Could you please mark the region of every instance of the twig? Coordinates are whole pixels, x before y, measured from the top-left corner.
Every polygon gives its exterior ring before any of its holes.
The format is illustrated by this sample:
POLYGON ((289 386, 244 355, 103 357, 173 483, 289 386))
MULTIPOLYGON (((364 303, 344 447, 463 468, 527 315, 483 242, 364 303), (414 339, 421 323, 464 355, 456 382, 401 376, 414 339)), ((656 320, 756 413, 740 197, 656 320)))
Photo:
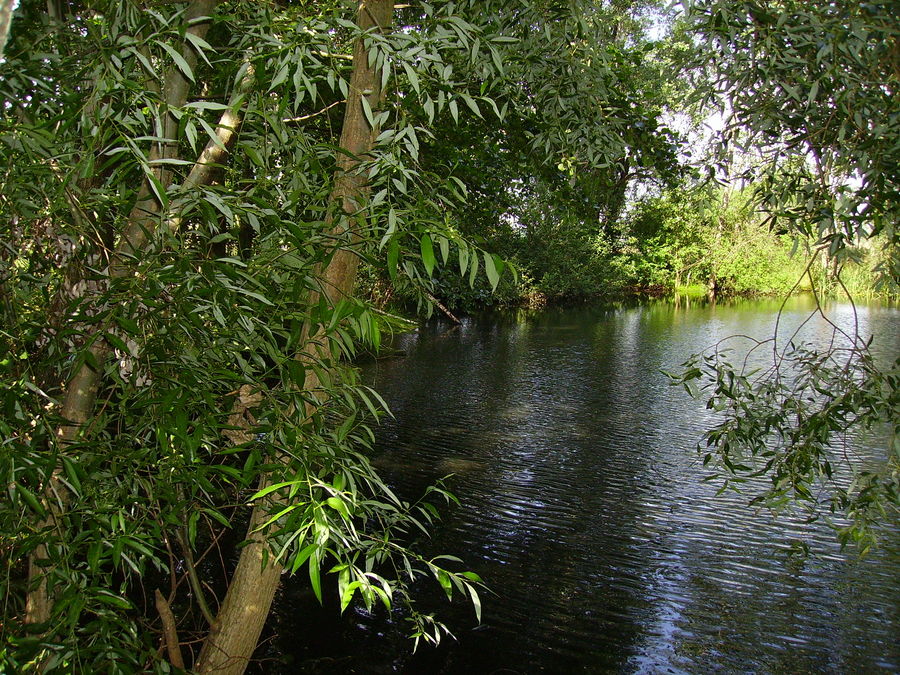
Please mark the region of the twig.
POLYGON ((345 103, 347 99, 341 99, 330 104, 317 112, 293 118, 287 118, 282 120, 283 123, 295 123, 305 121, 322 114, 326 112, 330 109, 338 105, 345 103))
POLYGON ((215 619, 206 601, 204 592, 197 575, 189 542, 183 532, 179 531, 177 535, 180 544, 184 553, 184 561, 187 573, 189 584, 192 589, 199 608, 205 619, 211 627, 215 619))

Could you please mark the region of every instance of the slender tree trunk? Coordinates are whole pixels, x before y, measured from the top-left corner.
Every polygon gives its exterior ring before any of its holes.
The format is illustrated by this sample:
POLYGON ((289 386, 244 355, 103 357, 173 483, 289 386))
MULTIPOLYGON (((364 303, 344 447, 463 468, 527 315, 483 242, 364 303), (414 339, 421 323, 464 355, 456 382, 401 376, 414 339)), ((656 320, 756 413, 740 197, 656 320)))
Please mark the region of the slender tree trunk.
MULTIPOLYGON (((268 517, 270 503, 253 507, 245 545, 242 549, 236 570, 218 615, 205 642, 195 668, 196 672, 235 675, 243 673, 256 647, 277 589, 283 568, 269 553, 265 533, 255 531, 268 517)), ((350 248, 360 238, 353 218, 367 194, 367 178, 355 170, 359 162, 372 148, 377 131, 367 121, 362 101, 364 96, 372 110, 377 110, 381 101, 380 75, 369 63, 367 51, 361 38, 354 47, 353 69, 340 142, 343 152, 337 154, 338 169, 330 201, 340 207, 338 218, 332 225, 331 235, 337 243, 335 252, 321 274, 322 292, 331 306, 350 292, 355 282, 358 258, 350 248)), ((358 25, 364 30, 374 29, 387 30, 392 20, 393 0, 361 0, 358 5, 358 25)), ((310 335, 307 348, 324 355, 326 350, 319 335, 310 335)), ((306 391, 313 391, 320 385, 317 376, 310 368, 304 386, 306 391)), ((305 415, 311 415, 315 408, 308 403, 305 415)), ((316 303, 320 295, 314 293, 311 302, 316 303)), ((261 487, 268 485, 264 477, 261 487)))
POLYGON ((15 0, 0 0, 0 58, 3 57, 9 34, 9 30, 11 25, 13 8, 15 4, 15 0))
MULTIPOLYGON (((57 431, 58 442, 63 445, 73 442, 91 417, 110 347, 103 339, 98 337, 88 347, 90 357, 81 363, 68 381, 60 414, 65 421, 57 431)), ((121 278, 129 273, 131 259, 144 248, 162 219, 162 206, 155 196, 149 179, 145 179, 116 248, 111 257, 108 273, 110 278, 121 278)), ((54 569, 47 563, 50 558, 48 544, 43 543, 36 547, 29 558, 29 591, 26 603, 26 623, 43 624, 51 618, 53 603, 53 594, 50 582, 54 569)), ((60 520, 67 499, 65 489, 58 477, 58 469, 50 479, 44 490, 47 516, 37 523, 37 528, 49 533, 62 527, 60 520)), ((165 103, 171 107, 181 107, 186 101, 189 83, 178 68, 173 66, 168 72, 164 84, 165 103)), ((183 18, 186 22, 196 18, 210 15, 220 0, 194 0, 183 18)), ((150 154, 150 161, 171 156, 172 140, 167 135, 168 142, 155 145, 150 154)), ((171 173, 161 167, 155 167, 156 178, 164 191, 171 180, 171 173)), ((187 31, 203 38, 209 27, 209 22, 198 22, 188 27, 187 31)), ((182 52, 183 57, 193 69, 197 56, 193 48, 186 44, 182 52)), ((166 114, 166 134, 178 128, 172 124, 173 115, 166 114)))

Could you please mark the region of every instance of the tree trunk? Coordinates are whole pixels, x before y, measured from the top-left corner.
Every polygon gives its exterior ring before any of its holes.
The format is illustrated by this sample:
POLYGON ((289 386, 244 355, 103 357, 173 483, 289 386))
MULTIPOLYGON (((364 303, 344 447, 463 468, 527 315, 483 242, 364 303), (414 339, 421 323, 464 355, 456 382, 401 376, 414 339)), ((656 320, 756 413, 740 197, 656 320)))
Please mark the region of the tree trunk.
MULTIPOLYGON (((249 524, 247 538, 221 608, 201 651, 195 670, 199 673, 242 674, 252 656, 269 613, 283 568, 269 553, 265 533, 255 531, 268 517, 268 508, 279 500, 276 495, 268 504, 255 506, 249 524)), ((378 110, 382 96, 379 73, 370 65, 363 40, 359 39, 354 47, 353 69, 340 142, 343 151, 337 154, 338 169, 329 202, 340 207, 338 219, 332 223, 331 233, 337 249, 320 275, 322 292, 332 306, 351 291, 355 282, 358 258, 350 248, 360 238, 353 217, 360 207, 367 191, 367 178, 355 170, 360 161, 372 148, 378 130, 369 126, 362 102, 366 98, 372 110, 378 110)), ((361 0, 358 5, 358 25, 364 30, 377 28, 384 32, 391 25, 394 0, 361 0)), ((309 337, 306 347, 324 355, 326 349, 317 334, 309 337)), ((320 385, 316 376, 310 368, 304 384, 305 391, 313 391, 320 385)), ((320 294, 314 293, 310 299, 311 304, 318 302, 320 294)), ((312 414, 314 407, 307 403, 306 415, 312 414)), ((262 478, 260 488, 267 486, 267 478, 262 478)))
MULTIPOLYGON (((66 422, 57 431, 58 442, 62 445, 70 443, 76 439, 85 423, 90 419, 110 347, 102 338, 96 338, 88 349, 93 363, 84 361, 68 381, 60 414, 66 422)), ((110 278, 121 278, 128 274, 132 257, 143 249, 162 219, 162 206, 155 196, 149 179, 145 179, 116 248, 111 257, 108 272, 110 278)), ((53 573, 52 566, 48 565, 49 551, 46 543, 41 543, 29 556, 29 591, 26 603, 26 623, 41 624, 50 621, 53 605, 53 594, 49 581, 53 573)), ((61 527, 59 520, 66 501, 65 488, 59 480, 57 470, 44 488, 45 504, 48 515, 36 524, 37 529, 47 531, 61 527)), ((167 74, 164 85, 165 102, 168 106, 179 107, 185 104, 190 83, 174 65, 167 74)), ((195 0, 184 15, 185 22, 201 17, 210 15, 220 0, 195 0)), ((174 137, 165 136, 170 142, 154 145, 149 156, 150 161, 171 156, 174 137)), ((154 167, 155 175, 164 191, 171 180, 171 173, 161 167, 154 167)), ((186 31, 203 38, 209 27, 209 22, 198 22, 188 27, 186 31)), ((182 52, 183 57, 193 69, 197 56, 193 48, 186 44, 182 52)), ((175 131, 177 126, 172 115, 166 114, 166 133, 175 131)))
POLYGON ((15 3, 15 0, 0 0, 0 59, 3 58, 4 52, 8 37, 12 19, 12 14, 15 3))

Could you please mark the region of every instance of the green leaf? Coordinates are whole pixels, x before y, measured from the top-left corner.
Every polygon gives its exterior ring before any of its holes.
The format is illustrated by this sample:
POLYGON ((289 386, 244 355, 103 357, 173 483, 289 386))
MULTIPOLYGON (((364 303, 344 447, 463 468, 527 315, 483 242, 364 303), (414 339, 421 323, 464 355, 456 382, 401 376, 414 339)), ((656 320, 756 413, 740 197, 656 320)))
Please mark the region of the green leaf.
POLYGON ((130 354, 130 351, 124 341, 113 333, 105 333, 104 336, 105 340, 114 348, 126 354, 130 354))
POLYGON ((307 546, 301 550, 294 556, 291 567, 291 574, 295 573, 310 557, 316 550, 319 546, 314 543, 307 546))
POLYGON ((187 120, 184 130, 185 135, 193 151, 198 153, 197 144, 197 139, 198 141, 196 126, 192 120, 187 120))
POLYGON ((424 267, 428 276, 431 277, 436 262, 434 253, 432 240, 428 234, 423 234, 420 239, 420 248, 424 267))
POLYGON ((270 84, 268 91, 271 91, 275 89, 281 84, 286 81, 290 71, 291 63, 289 62, 285 62, 281 66, 270 84))
POLYGON ((97 589, 96 597, 99 601, 121 609, 132 609, 132 604, 127 600, 104 589, 97 589))
POLYGON ((164 210, 168 208, 169 204, 168 196, 166 191, 162 184, 149 165, 143 164, 145 177, 148 181, 152 191, 164 210))
POLYGON ((496 254, 492 254, 492 258, 494 262, 498 275, 502 276, 503 273, 506 266, 506 262, 504 261, 502 257, 496 254))
POLYGON ((493 291, 495 291, 499 281, 499 274, 496 268, 493 257, 488 252, 483 252, 483 256, 486 274, 493 291))
POLYGON ((231 523, 226 519, 224 515, 217 510, 211 508, 205 507, 201 510, 225 527, 231 529, 231 523))
POLYGON ((190 165, 193 163, 187 160, 174 158, 162 158, 148 161, 148 165, 151 166, 167 165, 172 166, 181 166, 190 165))
POLYGON ((284 487, 296 484, 301 481, 293 480, 278 483, 268 486, 251 496, 248 501, 254 501, 284 487))
POLYGON ((242 146, 245 152, 252 162, 257 166, 261 168, 265 168, 265 163, 258 151, 254 148, 248 144, 243 144, 242 146))
POLYGON ((367 98, 364 94, 360 99, 364 114, 370 128, 374 129, 376 126, 374 115, 371 107, 367 98))
POLYGON ((167 43, 158 40, 157 43, 170 55, 180 71, 185 77, 193 83, 195 80, 194 75, 189 65, 182 55, 177 50, 167 43))
POLYGON ((46 515, 46 511, 32 492, 20 484, 16 484, 15 488, 17 493, 31 510, 42 519, 46 515))
POLYGON ((413 68, 407 63, 403 61, 402 65, 406 73, 411 85, 416 93, 416 94, 420 94, 420 85, 419 78, 417 74, 413 68))
POLYGON ((133 54, 140 62, 144 68, 153 80, 158 80, 159 76, 153 68, 149 60, 137 49, 129 48, 129 52, 133 54))
POLYGON ((390 588, 386 586, 386 590, 377 586, 373 585, 371 588, 378 596, 380 600, 381 600, 387 611, 391 612, 391 603, 390 588))
POLYGON ((230 109, 228 105, 222 103, 211 101, 196 101, 187 103, 182 107, 200 110, 223 111, 230 109))
POLYGON ((265 530, 268 526, 277 521, 285 515, 295 510, 300 507, 300 504, 291 504, 268 518, 265 522, 254 529, 254 532, 265 530))
POLYGON ((223 141, 215 129, 207 122, 202 118, 197 117, 198 120, 213 143, 222 149, 227 149, 223 141))
POLYGON ((480 599, 477 592, 473 586, 469 585, 467 588, 476 614, 476 619, 479 624, 481 623, 482 607, 480 599))
POLYGON ((397 219, 396 210, 392 206, 388 213, 388 227, 386 231, 385 236, 389 236, 393 235, 396 231, 397 227, 397 219))
POLYGON ((257 300, 265 305, 270 306, 275 306, 272 302, 260 294, 255 292, 249 291, 245 289, 239 288, 235 288, 236 291, 242 294, 250 297, 257 300))
POLYGON ((326 504, 327 504, 345 518, 349 519, 350 515, 345 503, 342 499, 333 496, 326 499, 326 504))
POLYGON ((399 243, 396 237, 392 237, 388 245, 388 254, 387 258, 388 264, 388 272, 392 281, 396 282, 397 278, 397 273, 399 254, 399 243))
POLYGON ((450 243, 448 238, 443 236, 439 236, 438 241, 441 253, 442 260, 444 265, 447 263, 449 256, 450 243))
POLYGON ((78 467, 72 459, 67 457, 61 457, 61 462, 62 462, 65 474, 71 486, 77 495, 81 495, 82 489, 78 467))
POLYGON ((126 545, 149 558, 156 559, 156 557, 150 549, 140 540, 134 537, 124 537, 123 539, 126 545))
POLYGON ((311 585, 315 595, 321 605, 322 603, 322 597, 320 573, 320 563, 317 555, 311 555, 308 560, 308 568, 311 585))
POLYGON ((452 599, 452 584, 448 573, 444 570, 439 568, 435 568, 435 575, 440 585, 449 599, 452 599))
POLYGON ((132 318, 121 316, 116 316, 115 318, 116 322, 123 330, 132 335, 140 335, 140 330, 138 324, 132 318))
POLYGON ((469 95, 463 94, 463 100, 476 116, 480 118, 483 116, 475 100, 469 95))
POLYGON ((373 398, 377 401, 381 409, 382 410, 392 417, 394 416, 391 412, 387 403, 384 399, 376 390, 371 387, 366 386, 362 388, 373 398))
POLYGON ((491 58, 498 73, 502 75, 504 71, 503 65, 499 54, 497 50, 491 46, 490 49, 491 58))
POLYGON ((94 542, 89 546, 87 558, 89 568, 93 574, 99 570, 99 562, 102 550, 102 544, 99 542, 94 542))
POLYGON ((197 526, 199 520, 200 512, 193 509, 188 517, 187 526, 187 533, 188 541, 192 547, 196 544, 197 526))
POLYGON ((340 612, 343 613, 349 605, 352 600, 355 591, 362 586, 361 582, 355 581, 348 584, 341 595, 340 612))
POLYGON ((207 51, 213 51, 213 47, 209 43, 199 36, 190 32, 186 32, 185 37, 192 45, 199 55, 209 67, 213 67, 206 54, 207 51))

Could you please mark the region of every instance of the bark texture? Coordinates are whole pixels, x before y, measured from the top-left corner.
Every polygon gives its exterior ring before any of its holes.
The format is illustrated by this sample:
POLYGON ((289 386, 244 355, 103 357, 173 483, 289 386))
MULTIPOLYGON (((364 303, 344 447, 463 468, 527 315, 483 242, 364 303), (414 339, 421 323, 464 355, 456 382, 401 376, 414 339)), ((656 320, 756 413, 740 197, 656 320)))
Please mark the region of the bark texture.
MULTIPOLYGON (((96 337, 88 349, 90 357, 78 366, 68 381, 60 413, 65 422, 57 431, 58 442, 64 445, 76 440, 84 426, 91 418, 105 363, 111 350, 104 340, 96 337)), ((130 261, 142 251, 162 220, 162 205, 155 195, 149 178, 144 180, 115 250, 110 259, 108 274, 110 278, 122 278, 130 272, 130 261)), ((29 578, 30 590, 26 603, 26 623, 42 624, 51 620, 53 597, 51 583, 53 568, 47 563, 50 557, 47 544, 40 544, 29 557, 29 578)), ((44 489, 47 516, 35 525, 38 530, 50 531, 62 527, 59 520, 68 499, 56 471, 44 489)), ((172 66, 165 77, 163 93, 167 107, 180 107, 186 103, 190 83, 177 67, 172 66)), ((149 155, 151 161, 172 156, 177 122, 171 114, 165 116, 165 142, 154 145, 149 155)), ((186 22, 210 15, 221 0, 194 0, 183 17, 186 22)), ((172 178, 171 172, 158 165, 154 169, 155 177, 165 191, 172 178)), ((198 56, 193 48, 186 42, 181 55, 193 70, 198 56)), ((200 21, 188 27, 186 31, 203 38, 209 28, 209 22, 200 21)))
POLYGON ((184 663, 181 652, 177 631, 176 621, 167 600, 157 588, 154 595, 155 599, 155 605, 160 616, 163 627, 163 633, 166 649, 170 664, 177 668, 184 669, 184 663))
MULTIPOLYGON (((372 110, 378 110, 382 97, 379 75, 370 64, 364 43, 361 38, 354 47, 353 69, 340 142, 343 152, 337 155, 338 168, 330 202, 340 207, 330 233, 337 247, 327 266, 321 272, 321 292, 332 305, 351 292, 355 282, 358 257, 350 248, 359 239, 354 217, 367 193, 367 177, 355 171, 361 159, 371 151, 377 131, 368 124, 362 102, 364 96, 372 110)), ((256 647, 278 587, 283 567, 269 555, 265 532, 254 532, 269 517, 267 508, 278 502, 273 501, 264 506, 256 506, 251 516, 246 543, 241 553, 236 570, 216 620, 205 642, 195 668, 195 672, 235 675, 243 673, 256 647)), ((392 22, 394 0, 371 0, 358 3, 358 25, 364 30, 377 29, 385 32, 392 22)), ((309 368, 305 383, 305 391, 314 391, 320 385, 316 376, 309 368)), ((309 336, 307 348, 312 351, 324 349, 317 333, 309 336)), ((312 294, 311 303, 319 302, 318 294, 312 294)), ((313 412, 313 407, 307 404, 306 416, 313 412)), ((263 480, 260 489, 268 484, 263 480)))
POLYGON ((15 0, 0 0, 0 59, 3 58, 5 47, 7 43, 12 18, 12 14, 15 0))

